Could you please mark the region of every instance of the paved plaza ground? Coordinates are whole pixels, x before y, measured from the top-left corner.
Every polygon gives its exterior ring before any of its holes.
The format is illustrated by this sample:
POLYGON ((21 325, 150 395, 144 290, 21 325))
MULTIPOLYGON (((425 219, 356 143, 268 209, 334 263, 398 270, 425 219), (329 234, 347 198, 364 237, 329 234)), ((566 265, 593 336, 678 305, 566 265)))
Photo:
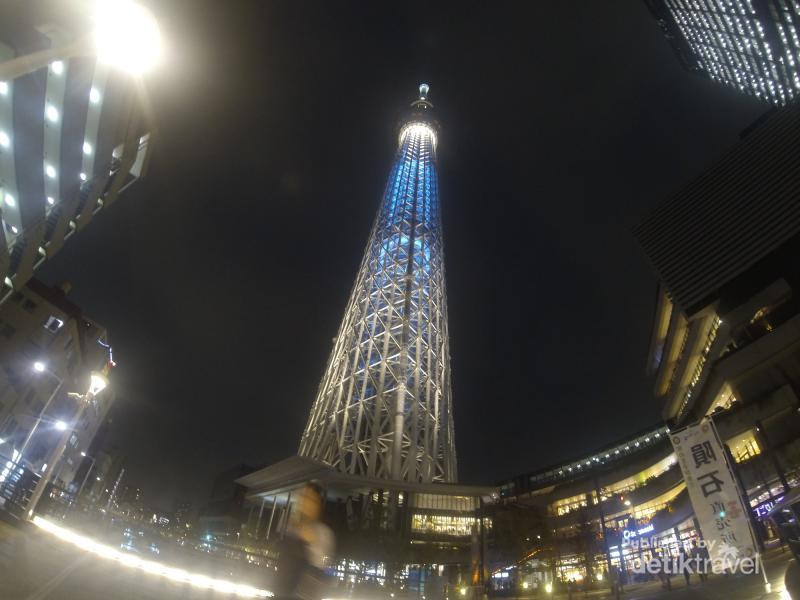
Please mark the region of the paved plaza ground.
MULTIPOLYGON (((194 587, 187 583, 178 583, 88 553, 31 526, 13 525, 0 521, 0 600, 62 600, 163 599, 228 598, 234 595, 194 587)), ((789 552, 774 550, 766 554, 765 563, 772 590, 767 593, 761 576, 712 576, 703 585, 695 580, 688 588, 682 577, 672 577, 672 591, 663 590, 657 582, 629 586, 622 597, 628 600, 644 600, 668 598, 679 600, 707 599, 712 600, 784 600, 790 597, 784 590, 784 577, 788 568, 799 571, 789 552)), ((587 594, 574 592, 572 600, 610 598, 607 590, 598 590, 587 594)), ((215 577, 236 580, 236 574, 223 572, 209 573, 207 562, 202 572, 215 577)), ((555 600, 566 600, 566 595, 557 594, 546 597, 555 600)))

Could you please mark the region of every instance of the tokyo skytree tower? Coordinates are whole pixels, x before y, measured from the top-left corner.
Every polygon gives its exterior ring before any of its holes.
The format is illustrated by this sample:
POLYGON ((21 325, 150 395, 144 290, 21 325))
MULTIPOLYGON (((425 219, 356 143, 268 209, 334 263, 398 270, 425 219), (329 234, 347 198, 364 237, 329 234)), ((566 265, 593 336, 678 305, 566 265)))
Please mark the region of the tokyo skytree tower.
POLYGON ((434 118, 427 85, 422 83, 399 132, 398 147, 368 244, 300 445, 299 455, 320 460, 346 473, 361 476, 417 482, 452 482, 456 480, 456 455, 454 441, 443 246, 436 163, 438 125, 434 118))

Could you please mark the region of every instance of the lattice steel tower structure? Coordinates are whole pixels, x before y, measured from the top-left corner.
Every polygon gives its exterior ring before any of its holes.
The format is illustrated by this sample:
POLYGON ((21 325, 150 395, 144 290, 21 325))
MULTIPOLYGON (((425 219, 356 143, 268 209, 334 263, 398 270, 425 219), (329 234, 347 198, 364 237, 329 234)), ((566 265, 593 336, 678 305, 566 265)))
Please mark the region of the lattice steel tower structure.
POLYGON ((396 155, 351 296, 300 444, 299 454, 322 461, 348 474, 416 482, 451 482, 456 480, 456 456, 454 442, 442 231, 437 180, 436 153, 438 127, 428 95, 428 85, 423 83, 401 126, 396 155))

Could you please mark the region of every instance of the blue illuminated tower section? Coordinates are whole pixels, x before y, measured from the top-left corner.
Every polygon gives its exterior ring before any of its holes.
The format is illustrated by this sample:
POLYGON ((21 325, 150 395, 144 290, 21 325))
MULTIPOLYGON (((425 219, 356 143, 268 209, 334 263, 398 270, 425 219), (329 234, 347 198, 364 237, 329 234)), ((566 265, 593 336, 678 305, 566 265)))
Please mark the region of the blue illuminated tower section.
POLYGON ((436 154, 438 128, 426 84, 422 84, 400 129, 396 155, 351 296, 301 442, 299 454, 323 461, 346 473, 361 476, 419 482, 448 482, 456 480, 456 456, 454 442, 442 231, 437 179, 436 154))

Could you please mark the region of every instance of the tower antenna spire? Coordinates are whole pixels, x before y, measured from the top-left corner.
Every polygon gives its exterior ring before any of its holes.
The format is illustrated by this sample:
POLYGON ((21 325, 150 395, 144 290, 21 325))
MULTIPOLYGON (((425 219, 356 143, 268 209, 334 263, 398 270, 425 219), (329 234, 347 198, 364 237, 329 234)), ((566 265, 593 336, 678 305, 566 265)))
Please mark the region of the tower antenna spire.
POLYGON ((429 84, 425 83, 420 83, 419 88, 419 96, 420 100, 426 100, 430 88, 429 84))

